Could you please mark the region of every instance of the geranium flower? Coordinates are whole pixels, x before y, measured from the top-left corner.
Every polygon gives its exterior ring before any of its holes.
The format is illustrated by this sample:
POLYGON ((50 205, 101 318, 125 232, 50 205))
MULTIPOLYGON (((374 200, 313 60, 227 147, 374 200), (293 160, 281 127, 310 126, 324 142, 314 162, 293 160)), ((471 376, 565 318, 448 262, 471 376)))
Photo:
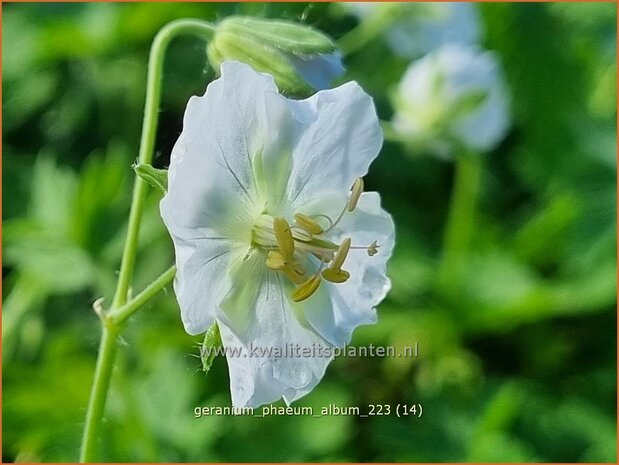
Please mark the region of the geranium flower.
POLYGON ((391 287, 385 268, 394 243, 394 226, 391 216, 381 208, 378 192, 362 193, 361 179, 382 146, 382 137, 372 99, 354 82, 318 93, 303 101, 290 100, 279 94, 272 77, 237 62, 223 62, 220 78, 210 84, 202 97, 191 97, 186 110, 183 130, 173 150, 170 164, 168 191, 161 203, 161 213, 174 241, 178 271, 174 286, 186 332, 193 335, 205 332, 214 321, 218 322, 224 347, 243 351, 243 356, 227 353, 233 406, 256 406, 283 398, 288 404, 311 391, 322 377, 331 358, 324 353, 348 342, 355 327, 376 322, 376 307, 391 287), (299 347, 297 356, 271 350, 289 351, 299 347))
POLYGON ((392 126, 400 137, 416 148, 423 147, 443 156, 450 156, 463 150, 486 152, 495 148, 503 139, 510 125, 509 99, 501 67, 496 55, 491 52, 483 52, 476 48, 450 44, 411 64, 401 80, 394 98, 395 113, 392 126))

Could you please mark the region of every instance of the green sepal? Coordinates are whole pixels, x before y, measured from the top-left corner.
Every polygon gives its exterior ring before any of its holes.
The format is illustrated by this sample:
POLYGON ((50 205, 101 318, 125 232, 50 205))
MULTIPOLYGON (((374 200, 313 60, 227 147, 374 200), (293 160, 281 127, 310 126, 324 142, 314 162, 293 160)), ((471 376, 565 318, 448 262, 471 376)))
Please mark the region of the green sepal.
POLYGON ((157 169, 147 164, 134 164, 133 168, 137 175, 152 186, 165 195, 168 187, 168 171, 164 169, 157 169))
POLYGON ((206 374, 208 373, 219 350, 218 349, 222 347, 222 340, 217 322, 213 322, 207 331, 203 342, 200 346, 200 357, 202 365, 202 371, 206 374))
POLYGON ((329 37, 310 26, 288 21, 265 19, 259 19, 251 17, 237 16, 232 16, 221 22, 218 28, 218 32, 225 32, 237 35, 245 35, 268 46, 272 46, 289 53, 301 56, 331 53, 335 51, 335 45, 329 37))
POLYGON ((211 60, 215 61, 217 56, 246 63, 257 71, 272 74, 279 88, 295 94, 311 93, 312 89, 299 74, 284 52, 255 40, 246 35, 229 33, 224 31, 217 33, 217 38, 208 50, 216 56, 211 60))

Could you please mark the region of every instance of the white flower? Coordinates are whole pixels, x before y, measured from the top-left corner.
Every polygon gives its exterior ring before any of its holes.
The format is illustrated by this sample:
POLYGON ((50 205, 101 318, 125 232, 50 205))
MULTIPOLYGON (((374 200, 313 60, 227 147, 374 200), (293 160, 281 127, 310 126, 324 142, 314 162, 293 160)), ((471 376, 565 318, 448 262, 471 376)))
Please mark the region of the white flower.
POLYGON ((390 215, 381 208, 379 195, 374 192, 361 193, 359 178, 363 176, 381 148, 382 138, 372 100, 354 81, 301 101, 289 100, 279 94, 271 76, 256 72, 248 66, 237 62, 223 62, 221 78, 211 83, 203 97, 192 97, 187 105, 182 132, 173 150, 169 172, 169 189, 161 204, 161 213, 174 241, 178 271, 174 286, 186 331, 191 334, 204 333, 214 320, 218 323, 225 348, 243 348, 245 356, 228 356, 233 406, 257 406, 283 398, 288 404, 311 391, 323 376, 331 357, 283 356, 251 353, 253 349, 297 347, 323 351, 347 343, 355 326, 376 322, 376 306, 391 289, 385 266, 394 245, 394 225, 390 215))
POLYGON ((422 3, 355 2, 341 4, 347 6, 359 19, 366 20, 371 16, 383 14, 393 14, 393 21, 387 32, 387 39, 393 52, 400 56, 407 58, 416 58, 449 43, 457 43, 465 45, 473 45, 480 41, 481 29, 479 15, 475 3, 455 2, 422 3))
POLYGON ((451 155, 462 148, 479 152, 489 151, 496 147, 504 137, 510 125, 508 98, 500 66, 496 56, 490 52, 483 53, 474 48, 451 44, 411 64, 400 83, 394 101, 396 109, 392 126, 398 134, 413 145, 423 146, 444 155, 451 155))

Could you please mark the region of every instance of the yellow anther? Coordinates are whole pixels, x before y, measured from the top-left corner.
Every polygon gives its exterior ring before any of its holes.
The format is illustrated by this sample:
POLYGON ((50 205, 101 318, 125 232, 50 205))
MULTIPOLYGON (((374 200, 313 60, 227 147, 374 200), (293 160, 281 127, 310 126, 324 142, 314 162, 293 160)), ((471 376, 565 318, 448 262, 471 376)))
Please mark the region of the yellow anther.
POLYGON ((378 246, 377 241, 373 241, 367 249, 367 252, 369 256, 372 256, 378 253, 378 249, 379 245, 378 246))
POLYGON ((285 264, 280 270, 289 280, 296 284, 300 284, 304 282, 305 278, 304 277, 305 275, 304 270, 290 264, 285 264))
POLYGON ((315 293, 319 286, 321 281, 320 274, 316 274, 301 284, 292 292, 291 297, 294 302, 299 302, 304 300, 308 298, 315 293))
POLYGON ((276 216, 273 220, 273 229, 279 250, 283 256, 288 261, 292 261, 294 250, 294 240, 289 226, 285 219, 276 216))
POLYGON ((312 234, 316 235, 323 234, 324 230, 314 219, 308 216, 301 213, 296 213, 294 216, 296 222, 299 226, 307 231, 312 234))
POLYGON ((331 264, 329 268, 333 270, 337 271, 341 270, 341 268, 348 254, 351 244, 351 238, 346 238, 340 245, 331 264))
POLYGON ((284 257, 277 251, 272 250, 268 252, 266 263, 267 267, 273 270, 279 270, 283 268, 286 264, 284 257))
POLYGON ((357 204, 361 194, 363 193, 364 185, 362 178, 357 178, 354 182, 351 190, 351 194, 349 199, 347 208, 349 212, 352 212, 355 208, 357 204))
POLYGON ((324 279, 333 283, 342 283, 348 280, 350 276, 349 272, 345 270, 336 270, 329 268, 322 271, 322 276, 324 279))

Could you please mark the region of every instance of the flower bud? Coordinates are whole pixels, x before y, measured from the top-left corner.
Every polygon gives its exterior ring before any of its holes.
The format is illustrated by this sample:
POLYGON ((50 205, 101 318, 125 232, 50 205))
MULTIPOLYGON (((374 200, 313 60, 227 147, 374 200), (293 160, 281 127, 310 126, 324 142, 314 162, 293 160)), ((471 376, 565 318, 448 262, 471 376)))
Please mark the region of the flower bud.
POLYGON ((294 94, 307 94, 314 90, 327 88, 332 80, 340 76, 344 71, 340 56, 332 40, 312 27, 291 22, 238 16, 232 16, 219 23, 215 33, 207 48, 209 62, 217 71, 224 60, 235 60, 249 64, 257 71, 271 74, 280 88, 294 94))

